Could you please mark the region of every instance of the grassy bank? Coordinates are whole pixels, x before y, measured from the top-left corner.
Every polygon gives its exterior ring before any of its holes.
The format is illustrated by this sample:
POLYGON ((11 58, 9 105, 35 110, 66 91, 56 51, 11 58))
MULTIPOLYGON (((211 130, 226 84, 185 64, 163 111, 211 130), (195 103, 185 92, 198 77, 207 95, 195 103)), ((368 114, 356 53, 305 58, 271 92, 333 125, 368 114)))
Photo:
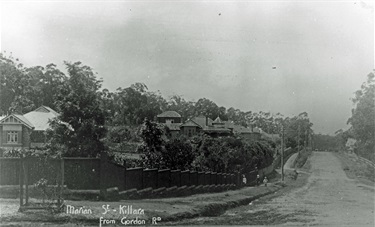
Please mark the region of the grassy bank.
POLYGON ((299 152, 297 156, 293 167, 296 168, 301 168, 305 165, 308 158, 309 157, 311 156, 312 152, 310 149, 304 149, 299 152))
POLYGON ((346 174, 348 178, 353 179, 357 179, 362 180, 363 183, 368 183, 373 185, 375 181, 375 171, 374 167, 364 162, 359 159, 354 155, 350 155, 344 152, 337 152, 339 153, 335 153, 335 154, 340 160, 342 164, 342 167, 346 174))

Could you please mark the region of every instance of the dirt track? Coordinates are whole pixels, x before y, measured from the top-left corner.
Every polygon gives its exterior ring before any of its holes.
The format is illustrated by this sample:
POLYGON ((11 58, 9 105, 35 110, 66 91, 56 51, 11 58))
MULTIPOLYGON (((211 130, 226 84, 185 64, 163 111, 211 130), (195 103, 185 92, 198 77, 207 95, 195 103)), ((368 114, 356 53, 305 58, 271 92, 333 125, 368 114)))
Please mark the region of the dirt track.
POLYGON ((334 154, 327 152, 314 152, 310 158, 311 170, 307 182, 304 186, 270 199, 266 198, 253 204, 236 208, 228 211, 220 217, 202 218, 189 222, 189 224, 194 224, 217 225, 215 224, 265 225, 282 224, 286 226, 294 225, 343 226, 374 226, 374 187, 359 184, 354 180, 348 179, 342 168, 340 161, 334 154))
POLYGON ((312 173, 308 180, 308 182, 305 186, 286 195, 275 199, 266 205, 274 206, 271 204, 285 204, 279 208, 286 212, 291 213, 300 213, 300 218, 296 219, 297 225, 299 221, 304 222, 310 220, 309 224, 328 225, 345 225, 356 226, 363 225, 374 226, 374 189, 363 185, 359 185, 355 181, 348 179, 346 175, 342 169, 340 161, 331 153, 327 152, 315 152, 310 160, 312 173))

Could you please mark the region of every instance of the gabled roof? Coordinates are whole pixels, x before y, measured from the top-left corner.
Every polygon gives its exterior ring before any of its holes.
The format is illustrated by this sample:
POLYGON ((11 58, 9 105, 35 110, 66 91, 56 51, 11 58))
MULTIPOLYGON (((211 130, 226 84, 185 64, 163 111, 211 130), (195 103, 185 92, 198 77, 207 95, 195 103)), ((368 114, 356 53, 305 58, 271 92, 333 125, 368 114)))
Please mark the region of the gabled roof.
POLYGON ((194 121, 190 119, 189 120, 185 122, 185 123, 180 126, 180 127, 184 127, 185 126, 186 127, 190 126, 191 127, 197 127, 202 128, 199 124, 194 121))
POLYGON ((48 129, 49 127, 49 120, 53 119, 59 115, 57 112, 50 108, 46 106, 41 106, 35 110, 30 112, 23 115, 16 114, 12 114, 1 119, 0 118, 0 123, 6 123, 6 120, 12 116, 23 124, 29 128, 31 128, 38 131, 44 131, 48 129))
POLYGON ((60 115, 59 114, 51 108, 46 106, 42 106, 44 105, 41 106, 32 112, 50 112, 56 116, 60 115))
POLYGON ((219 115, 213 122, 213 124, 223 124, 224 122, 220 119, 219 115))
POLYGON ((167 111, 162 113, 158 115, 156 116, 158 117, 168 117, 177 118, 181 118, 181 115, 175 111, 167 111))
POLYGON ((22 115, 16 114, 12 114, 10 115, 5 117, 0 120, 0 124, 6 123, 6 120, 12 117, 16 119, 22 124, 23 124, 29 128, 34 128, 34 125, 27 119, 22 115))
POLYGON ((34 129, 34 130, 43 131, 47 130, 49 127, 49 121, 58 116, 58 113, 52 109, 43 105, 35 110, 25 114, 23 116, 31 122, 35 128, 34 129))
MULTIPOLYGON (((192 120, 196 123, 200 125, 202 128, 206 126, 206 117, 204 116, 197 116, 199 117, 195 117, 190 120, 192 120)), ((212 119, 207 117, 207 122, 209 126, 212 125, 213 120, 212 119)))

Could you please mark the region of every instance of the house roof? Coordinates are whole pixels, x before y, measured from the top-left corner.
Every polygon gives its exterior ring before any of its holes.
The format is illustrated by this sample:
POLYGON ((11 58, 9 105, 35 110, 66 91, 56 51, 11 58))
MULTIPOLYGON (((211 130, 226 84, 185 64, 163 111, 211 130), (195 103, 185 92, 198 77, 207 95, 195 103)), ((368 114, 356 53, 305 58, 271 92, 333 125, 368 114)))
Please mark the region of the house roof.
MULTIPOLYGON (((192 120, 196 123, 200 125, 202 128, 206 126, 206 117, 204 116, 197 116, 199 117, 195 117, 190 120, 192 120)), ((213 120, 212 119, 207 117, 207 121, 208 125, 212 125, 213 120)))
POLYGON ((22 123, 26 126, 35 130, 39 131, 43 131, 49 128, 49 120, 53 118, 58 116, 57 112, 50 108, 45 106, 41 106, 35 110, 30 112, 23 115, 16 114, 12 114, 8 116, 0 118, 0 123, 5 123, 6 119, 12 116, 22 123))
POLYGON ((180 114, 175 111, 166 111, 158 115, 156 116, 158 117, 167 117, 180 118, 181 116, 180 114))
POLYGON ((5 117, 3 117, 0 121, 0 123, 4 123, 7 121, 5 120, 11 117, 11 116, 15 118, 29 128, 34 128, 34 125, 27 119, 22 115, 16 114, 13 114, 9 115, 5 117))
POLYGON ((213 122, 213 124, 223 124, 224 122, 220 119, 219 115, 213 122))
POLYGON ((49 127, 49 120, 53 119, 53 118, 58 116, 58 113, 50 108, 49 107, 41 106, 35 110, 30 112, 23 115, 34 127, 34 130, 43 131, 48 129, 49 127))
POLYGON ((185 127, 183 126, 187 127, 189 126, 193 127, 197 127, 202 128, 199 124, 194 121, 190 119, 189 120, 185 122, 185 123, 180 126, 181 127, 185 127))
POLYGON ((54 114, 56 116, 60 115, 56 112, 56 111, 51 108, 47 106, 43 106, 43 105, 41 106, 35 110, 33 111, 36 112, 50 112, 54 114))

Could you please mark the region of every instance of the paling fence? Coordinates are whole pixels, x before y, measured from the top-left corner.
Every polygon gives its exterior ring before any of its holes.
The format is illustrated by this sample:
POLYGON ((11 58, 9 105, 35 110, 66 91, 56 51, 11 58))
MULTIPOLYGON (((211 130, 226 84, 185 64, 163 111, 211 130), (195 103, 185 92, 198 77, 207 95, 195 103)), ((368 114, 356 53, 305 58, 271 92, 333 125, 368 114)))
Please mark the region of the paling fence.
MULTIPOLYGON (((42 162, 36 158, 24 158, 28 163, 28 185, 33 185, 41 179, 46 179, 49 184, 56 184, 58 180, 58 172, 63 173, 63 178, 64 184, 68 189, 85 190, 99 190, 105 188, 117 187, 121 191, 131 189, 157 188, 178 186, 206 185, 233 184, 240 185, 242 181, 240 173, 231 173, 201 172, 185 170, 157 169, 131 168, 125 168, 125 166, 113 163, 104 158, 77 158, 47 159, 42 162)), ((20 158, 0 158, 0 186, 7 185, 19 185, 20 179, 21 166, 20 158)), ((256 181, 256 175, 259 174, 261 178, 273 172, 279 160, 275 159, 275 161, 268 167, 247 173, 245 175, 248 183, 256 181)))

